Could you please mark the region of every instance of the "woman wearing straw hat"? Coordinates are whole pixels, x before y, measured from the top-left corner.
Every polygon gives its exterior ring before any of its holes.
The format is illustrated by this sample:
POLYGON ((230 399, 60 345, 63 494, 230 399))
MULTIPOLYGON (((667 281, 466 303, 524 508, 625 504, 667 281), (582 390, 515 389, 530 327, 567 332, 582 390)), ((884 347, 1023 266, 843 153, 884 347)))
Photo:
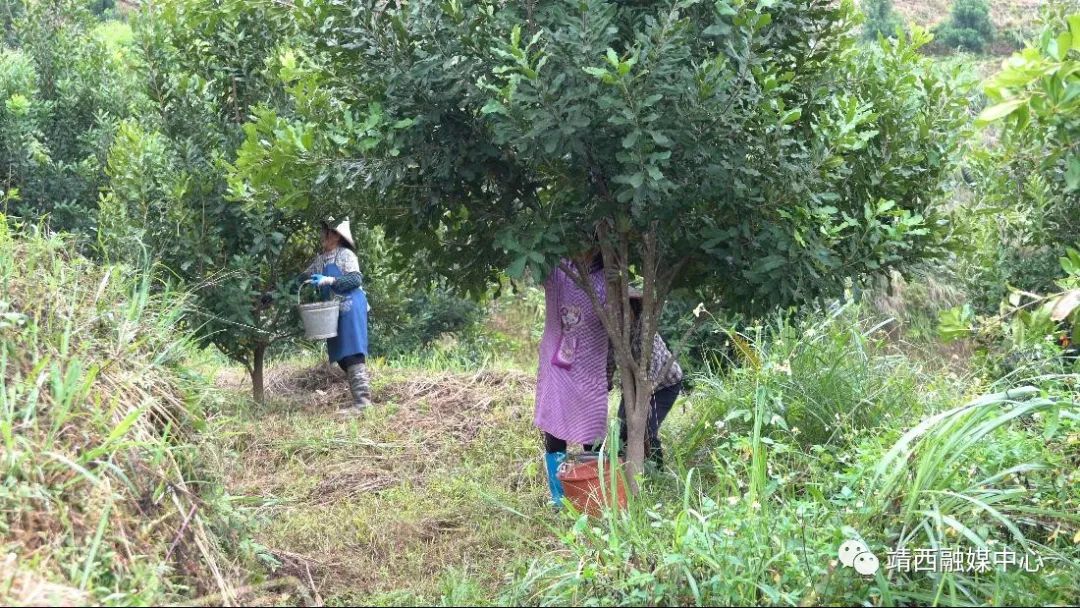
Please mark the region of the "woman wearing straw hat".
POLYGON ((340 300, 337 337, 327 339, 327 348, 330 361, 338 363, 347 376, 354 404, 342 408, 341 413, 347 415, 359 414, 371 404, 369 378, 366 366, 368 348, 367 315, 369 307, 362 286, 362 278, 348 219, 334 226, 332 218, 322 223, 321 241, 322 251, 312 262, 301 276, 302 280, 319 287, 323 301, 335 297, 340 300))
MULTIPOLYGON (((683 372, 677 360, 673 360, 673 355, 658 332, 654 334, 651 357, 647 379, 654 388, 650 400, 650 408, 647 421, 645 443, 647 459, 659 468, 663 467, 663 455, 659 432, 659 428, 672 408, 683 386, 683 372)), ((631 286, 628 293, 633 317, 631 329, 631 349, 634 360, 640 360, 642 350, 641 319, 642 291, 631 286)), ((628 438, 625 409, 625 401, 621 400, 618 414, 620 423, 620 444, 624 449, 628 438)), ((612 387, 615 368, 614 348, 610 348, 608 355, 608 386, 612 387)))

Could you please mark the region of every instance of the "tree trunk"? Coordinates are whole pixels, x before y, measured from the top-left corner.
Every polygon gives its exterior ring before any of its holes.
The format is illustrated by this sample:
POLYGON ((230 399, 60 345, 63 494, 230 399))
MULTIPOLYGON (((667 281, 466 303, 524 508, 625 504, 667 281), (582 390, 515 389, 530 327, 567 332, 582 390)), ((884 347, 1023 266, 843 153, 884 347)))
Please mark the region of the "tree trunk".
MULTIPOLYGON (((681 267, 681 263, 676 265, 665 275, 659 272, 660 256, 655 226, 637 236, 626 231, 613 234, 609 225, 601 223, 598 227, 600 248, 605 268, 606 299, 602 302, 593 291, 586 261, 576 257, 572 266, 562 266, 564 270, 578 286, 588 294, 594 310, 601 320, 614 350, 616 362, 621 371, 621 387, 625 405, 627 439, 625 448, 629 488, 635 495, 638 490, 637 478, 644 470, 646 432, 653 388, 649 373, 653 340, 673 277, 681 267), (642 261, 638 268, 642 282, 641 329, 640 333, 641 347, 635 357, 632 341, 634 320, 628 292, 631 281, 631 240, 641 241, 642 247, 642 261)), ((667 366, 660 373, 666 373, 667 366)))
POLYGON ((622 387, 627 427, 626 464, 626 472, 630 489, 634 495, 638 492, 638 476, 644 472, 645 446, 645 438, 650 400, 650 395, 647 386, 641 386, 633 373, 624 373, 622 387))
POLYGON ((251 375, 253 391, 253 397, 256 403, 263 405, 265 401, 264 371, 265 353, 267 348, 267 344, 259 343, 254 349, 253 363, 250 371, 251 375))

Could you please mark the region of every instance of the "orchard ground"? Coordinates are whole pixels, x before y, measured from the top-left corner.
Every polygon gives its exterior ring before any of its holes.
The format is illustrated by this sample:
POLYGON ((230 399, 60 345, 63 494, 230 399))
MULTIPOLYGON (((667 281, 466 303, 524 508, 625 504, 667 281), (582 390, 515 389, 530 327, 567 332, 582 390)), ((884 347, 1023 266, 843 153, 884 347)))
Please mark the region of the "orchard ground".
MULTIPOLYGON (((349 400, 342 372, 313 357, 273 365, 268 373, 268 403, 265 407, 250 406, 238 417, 225 419, 218 431, 229 491, 245 498, 264 522, 255 537, 280 564, 280 569, 308 583, 333 604, 433 603, 466 591, 470 598, 493 600, 521 562, 555 547, 557 518, 547 507, 539 457, 539 435, 531 423, 534 374, 519 369, 407 369, 383 362, 372 365, 375 405, 363 418, 341 419, 335 411, 349 400)), ((219 373, 218 385, 243 403, 250 388, 242 370, 228 368, 219 373)))

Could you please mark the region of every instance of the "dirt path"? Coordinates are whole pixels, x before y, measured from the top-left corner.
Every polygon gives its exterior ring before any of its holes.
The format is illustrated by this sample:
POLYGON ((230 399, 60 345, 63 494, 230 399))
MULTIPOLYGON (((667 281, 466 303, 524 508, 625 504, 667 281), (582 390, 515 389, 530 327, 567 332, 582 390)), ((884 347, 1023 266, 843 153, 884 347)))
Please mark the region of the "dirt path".
MULTIPOLYGON (((335 367, 292 364, 268 371, 268 405, 247 412, 223 432, 230 493, 250 497, 265 521, 256 537, 281 563, 281 572, 311 581, 326 603, 428 603, 461 593, 460 585, 472 586, 467 595, 494 598, 509 571, 534 556, 550 537, 545 524, 552 519, 544 507, 542 472, 539 467, 537 435, 531 424, 532 377, 523 373, 484 371, 472 373, 375 369, 373 386, 377 407, 362 419, 341 419, 334 412, 348 400, 344 378, 335 367)), ((219 385, 231 391, 246 391, 246 380, 239 374, 228 370, 219 376, 219 385)))

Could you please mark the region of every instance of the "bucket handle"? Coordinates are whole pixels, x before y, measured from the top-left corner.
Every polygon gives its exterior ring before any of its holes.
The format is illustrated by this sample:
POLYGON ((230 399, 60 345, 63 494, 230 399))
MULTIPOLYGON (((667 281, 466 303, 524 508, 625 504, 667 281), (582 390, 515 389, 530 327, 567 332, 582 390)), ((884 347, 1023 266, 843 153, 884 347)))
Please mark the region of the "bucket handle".
POLYGON ((304 287, 309 286, 316 290, 316 287, 309 280, 305 280, 307 281, 303 281, 300 287, 297 291, 297 306, 300 306, 302 302, 301 298, 303 289, 304 287))

